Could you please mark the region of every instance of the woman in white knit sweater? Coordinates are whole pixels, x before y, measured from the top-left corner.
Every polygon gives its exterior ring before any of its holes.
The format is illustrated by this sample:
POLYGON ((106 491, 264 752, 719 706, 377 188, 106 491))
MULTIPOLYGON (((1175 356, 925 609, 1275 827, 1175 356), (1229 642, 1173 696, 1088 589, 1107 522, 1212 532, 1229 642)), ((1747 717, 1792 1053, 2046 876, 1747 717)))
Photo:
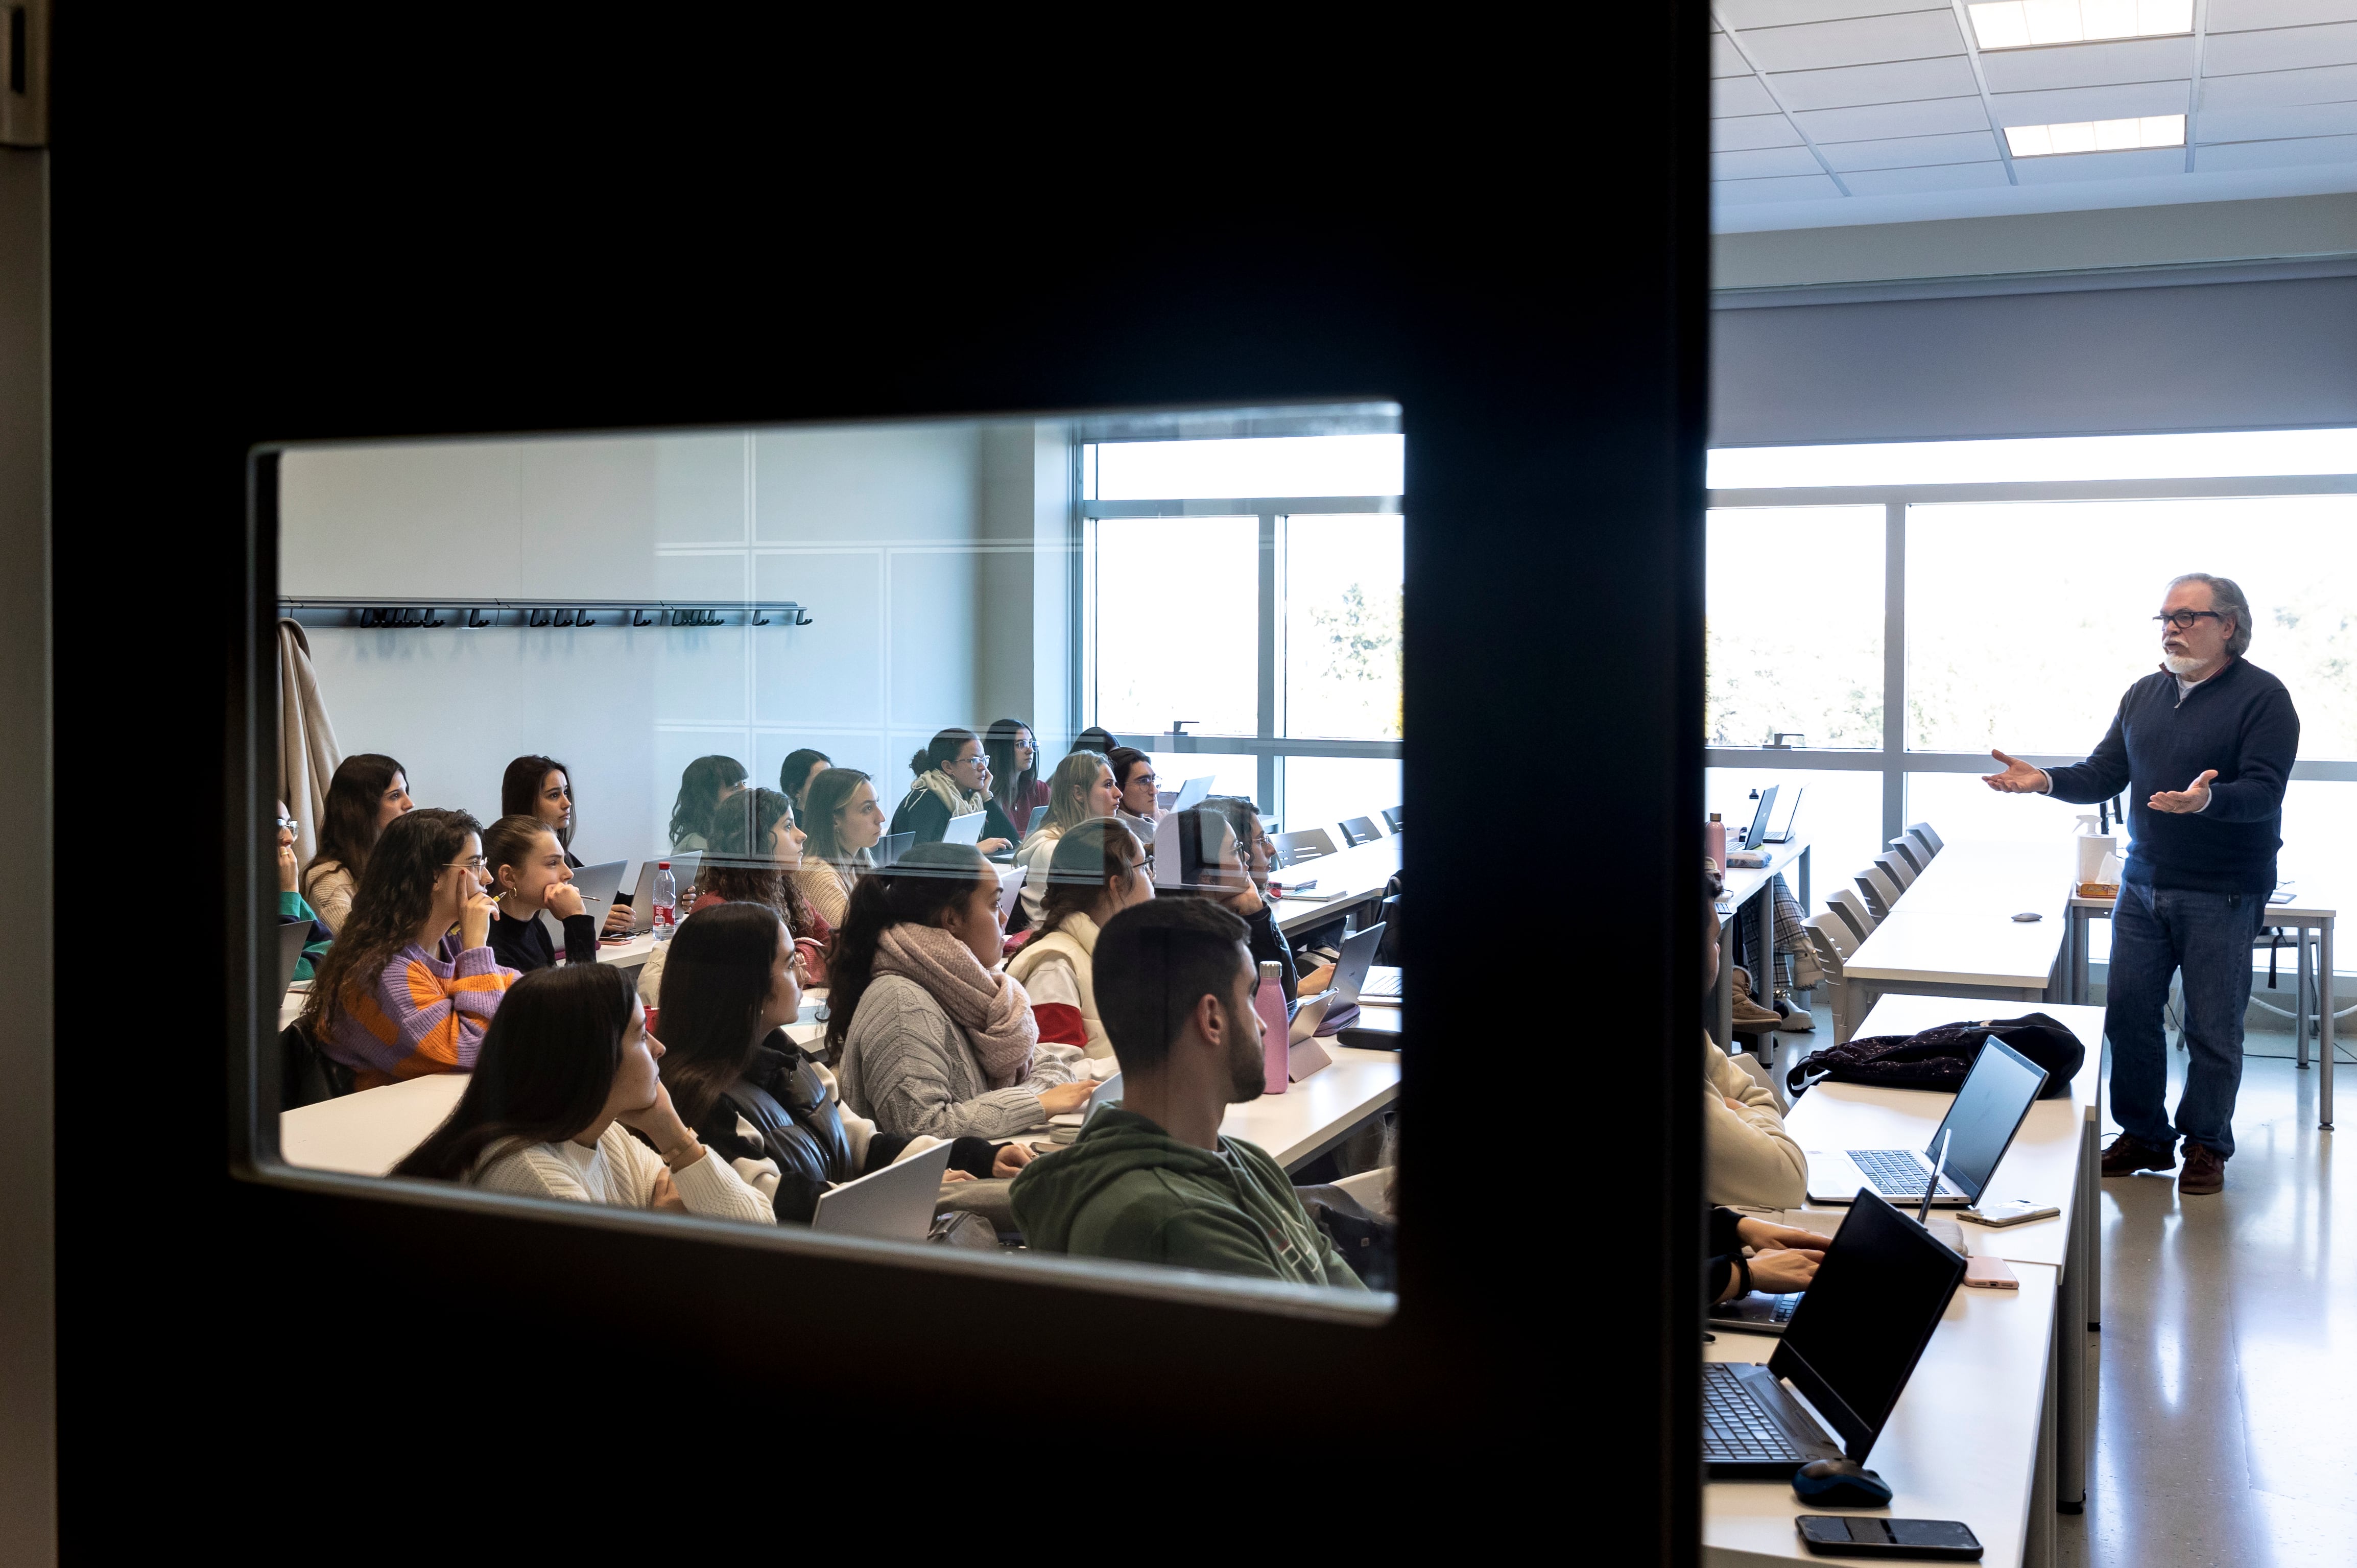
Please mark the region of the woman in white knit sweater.
POLYGON ((474 1075, 447 1122, 394 1168, 393 1175, 457 1181, 511 1195, 678 1211, 768 1224, 773 1220, 770 1201, 707 1150, 675 1112, 656 1067, 663 1047, 643 1029, 644 1015, 627 971, 601 963, 536 971, 510 986, 484 1038, 474 1075), (644 1133, 652 1149, 630 1134, 644 1133))
POLYGON ((1037 926, 1044 918, 1043 902, 1055 848, 1061 835, 1085 820, 1113 817, 1121 800, 1112 768, 1101 753, 1078 750, 1061 760, 1051 776, 1046 820, 1027 838, 1017 853, 1017 864, 1026 869, 1026 881, 1019 896, 1031 925, 1037 926))
POLYGON ((1028 993, 1042 1044, 1069 1045, 1110 1064, 1115 1054, 1097 1009, 1093 986, 1093 953, 1100 928, 1121 910, 1156 896, 1142 846, 1129 827, 1108 816, 1077 824, 1058 841, 1049 871, 1042 925, 1005 967, 1028 993))

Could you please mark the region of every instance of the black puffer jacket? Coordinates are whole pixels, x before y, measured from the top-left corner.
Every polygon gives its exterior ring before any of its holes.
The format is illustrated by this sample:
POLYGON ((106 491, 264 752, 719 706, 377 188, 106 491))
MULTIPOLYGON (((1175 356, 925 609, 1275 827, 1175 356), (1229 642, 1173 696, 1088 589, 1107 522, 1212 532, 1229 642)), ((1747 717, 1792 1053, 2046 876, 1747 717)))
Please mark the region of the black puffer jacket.
MULTIPOLYGON (((754 1063, 694 1129, 701 1142, 727 1159, 774 1160, 780 1174, 772 1206, 779 1223, 810 1223, 819 1197, 831 1187, 888 1167, 912 1140, 909 1136, 874 1132, 855 1168, 852 1142, 831 1085, 780 1032, 757 1049, 754 1063), (755 1131, 748 1138, 740 1125, 740 1118, 755 1131)), ((963 1137, 952 1141, 950 1166, 989 1179, 996 1151, 985 1138, 963 1137)))

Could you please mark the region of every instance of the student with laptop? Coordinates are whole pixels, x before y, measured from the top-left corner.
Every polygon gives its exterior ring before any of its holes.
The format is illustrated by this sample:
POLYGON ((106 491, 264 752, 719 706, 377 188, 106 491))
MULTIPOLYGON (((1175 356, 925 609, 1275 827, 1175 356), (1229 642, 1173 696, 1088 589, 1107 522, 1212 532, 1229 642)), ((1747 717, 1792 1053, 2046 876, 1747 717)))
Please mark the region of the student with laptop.
POLYGON ((1711 1208, 1708 1219, 1710 1253, 1704 1269, 1706 1301, 1714 1305, 1735 1301, 1752 1292, 1778 1295, 1804 1291, 1813 1281, 1830 1238, 1816 1232, 1776 1224, 1722 1207, 1711 1208))
POLYGON ((808 807, 800 819, 806 834, 796 884, 819 918, 833 929, 842 926, 856 880, 871 867, 870 851, 882 836, 885 820, 870 777, 858 769, 829 768, 816 776, 809 786, 808 807))
POLYGON ((723 1159, 714 1158, 676 1112, 659 1072, 663 1047, 647 1033, 627 970, 595 963, 534 972, 518 981, 490 1026, 466 1090, 447 1122, 392 1170, 393 1176, 458 1182, 509 1195, 682 1212, 761 1223, 771 1221, 770 1204, 723 1159))
MULTIPOLYGON (((845 1110, 834 1076, 778 1031, 797 1016, 802 993, 794 944, 772 908, 739 901, 705 908, 683 926, 670 947, 662 1076, 681 1117, 753 1187, 769 1197, 778 1222, 809 1224, 824 1192, 936 1147, 943 1139, 878 1132, 872 1122, 845 1110)), ((947 1181, 1012 1176, 1032 1156, 1027 1146, 962 1136, 951 1142, 947 1181)))
POLYGON ((1117 812, 1138 834, 1142 842, 1152 843, 1154 827, 1162 814, 1158 796, 1158 777, 1147 754, 1133 747, 1116 746, 1106 754, 1120 792, 1117 812))
POLYGON ((1082 749, 1061 759, 1052 775, 1045 820, 1037 822, 1017 854, 1017 864, 1027 874, 1019 895, 1029 923, 1035 929, 1044 916, 1044 897, 1054 852, 1060 836, 1091 818, 1111 818, 1118 809, 1120 797, 1110 765, 1101 754, 1082 749))
POLYGON ((1127 826, 1107 816, 1084 821, 1057 839, 1049 866, 1041 925, 1006 966, 1006 973, 1024 987, 1030 999, 1041 1042, 1078 1047, 1093 1059, 1107 1060, 1114 1054, 1101 1022, 1093 993, 1092 957, 1102 926, 1123 909, 1155 897, 1143 847, 1127 826))
POLYGON ((1039 775, 1038 745, 1028 726, 1018 720, 1004 718, 994 722, 984 734, 984 749, 990 774, 989 791, 1011 824, 1017 841, 1028 830, 1030 815, 1049 801, 1050 785, 1039 775))
POLYGON ((913 833, 917 844, 943 841, 953 820, 984 813, 979 833, 970 841, 986 855, 1014 847, 1017 834, 996 800, 988 793, 993 776, 981 742, 970 730, 953 726, 942 730, 911 757, 912 787, 892 816, 890 833, 913 833))
POLYGON ((279 916, 281 926, 298 923, 309 928, 300 954, 289 981, 307 981, 313 977, 317 964, 335 939, 297 889, 300 870, 295 852, 299 824, 283 800, 277 803, 276 825, 280 884, 279 916))
POLYGON ((886 1131, 907 1134, 1007 1136, 1084 1105, 1094 1085, 1082 1053, 1071 1047, 1041 1044, 1024 988, 997 968, 1004 938, 998 919, 998 878, 973 845, 917 844, 898 865, 861 878, 831 953, 827 1060, 840 1075, 845 1104, 886 1131))
POLYGON ((487 1026, 517 972, 499 963, 487 940, 496 906, 485 891, 479 825, 464 811, 428 808, 402 814, 378 838, 346 921, 309 991, 297 1026, 327 1056, 352 1070, 356 1088, 366 1089, 431 1073, 472 1070, 487 1026))
POLYGON ((518 814, 500 817, 482 834, 483 856, 496 906, 487 938, 498 963, 521 973, 555 966, 555 947, 539 916, 544 911, 563 922, 567 964, 595 963, 597 960, 598 934, 596 919, 587 912, 561 841, 539 815, 518 814))
POLYGON ((744 789, 748 775, 742 765, 734 757, 715 754, 697 757, 683 769, 681 786, 668 822, 673 853, 699 852, 707 847, 713 813, 720 804, 744 789))
MULTIPOLYGON (((765 789, 746 790, 723 804, 716 814, 711 848, 702 856, 686 916, 737 901, 763 907, 786 922, 801 960, 802 982, 825 984, 825 950, 834 932, 813 909, 797 882, 807 838, 795 822, 790 800, 781 793, 765 789)), ((664 1005, 670 962, 675 957, 675 942, 658 946, 641 967, 638 982, 640 999, 650 1009, 664 1005)), ((665 1037, 672 1035, 668 1013, 660 1021, 665 1037)))
MULTIPOLYGON (((1806 1198, 1808 1185, 1808 1157, 1785 1129, 1772 1091, 1738 1068, 1706 1032, 1704 1038, 1705 1135, 1705 1199, 1708 1203, 1776 1208, 1798 1208, 1806 1198)), ((1719 963, 1719 928, 1716 907, 1722 885, 1716 872, 1705 871, 1706 910, 1703 986, 1706 995, 1716 984, 1719 963)))
POLYGON ((1363 1288, 1361 1282, 1305 1210, 1286 1171, 1266 1152, 1219 1131, 1227 1106, 1258 1098, 1265 1087, 1262 1026, 1253 1002, 1258 977, 1241 919, 1206 898, 1155 899, 1125 908, 1104 924, 1094 954, 1100 1009, 1122 1070, 1122 1100, 1094 1112, 1072 1144, 1028 1166, 1010 1189, 1015 1217, 1032 1249, 1242 1274, 1306 1284, 1363 1288))
POLYGON ((321 922, 331 933, 339 933, 379 835, 395 819, 413 809, 404 768, 392 757, 362 753, 345 757, 332 776, 318 823, 317 849, 302 872, 301 891, 321 922))
POLYGON ((818 774, 832 765, 832 759, 824 753, 810 748, 800 748, 789 754, 781 765, 780 775, 780 790, 791 800, 798 815, 805 812, 809 786, 818 774))
POLYGON ((1305 972, 1298 972, 1297 957, 1276 919, 1274 906, 1268 900, 1269 879, 1275 862, 1275 845, 1254 802, 1236 797, 1210 797, 1201 805, 1219 811, 1228 822, 1251 886, 1252 898, 1247 902, 1239 887, 1228 906, 1244 920, 1251 934, 1251 946, 1255 961, 1278 962, 1288 1003, 1300 993, 1315 995, 1333 982, 1335 971, 1331 964, 1321 964, 1305 972))
MULTIPOLYGON (((547 825, 562 848, 566 867, 580 871, 585 863, 571 850, 576 830, 576 808, 570 772, 565 764, 545 756, 530 755, 513 759, 503 772, 500 793, 500 816, 534 816, 547 825)), ((613 897, 604 920, 604 934, 610 937, 627 936, 632 925, 631 895, 617 891, 613 897)))

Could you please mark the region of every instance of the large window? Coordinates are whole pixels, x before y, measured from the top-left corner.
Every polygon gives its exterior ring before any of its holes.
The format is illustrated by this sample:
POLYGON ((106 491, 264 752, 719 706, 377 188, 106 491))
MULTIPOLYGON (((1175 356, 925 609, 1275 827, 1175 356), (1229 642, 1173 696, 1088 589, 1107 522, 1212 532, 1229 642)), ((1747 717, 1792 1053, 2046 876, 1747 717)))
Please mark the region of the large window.
POLYGON ((1086 535, 1083 609, 1087 657, 1082 706, 1085 717, 1153 753, 1165 789, 1206 774, 1254 798, 1288 826, 1317 826, 1400 803, 1404 446, 1394 410, 1357 411, 1355 422, 1389 427, 1355 433, 1089 441, 1080 451, 1081 506, 1086 535))
POLYGON ((2299 431, 1725 450, 1710 457, 1706 729, 1711 804, 1737 822, 1751 789, 1777 781, 1810 790, 1799 829, 1823 852, 1813 867, 1817 903, 1909 822, 1929 820, 1948 838, 2042 837, 2069 831, 2077 809, 2057 801, 1998 799, 1978 783, 1993 746, 2048 766, 2081 760, 2103 736, 2123 689, 2158 660, 2153 616, 2170 577, 2197 569, 2236 579, 2253 602, 2254 660, 2287 682, 2302 715, 2301 749, 2286 804, 2284 875, 2321 874, 2346 856, 2325 824, 2357 779, 2357 604, 2344 587, 2357 570, 2357 431, 2299 431))

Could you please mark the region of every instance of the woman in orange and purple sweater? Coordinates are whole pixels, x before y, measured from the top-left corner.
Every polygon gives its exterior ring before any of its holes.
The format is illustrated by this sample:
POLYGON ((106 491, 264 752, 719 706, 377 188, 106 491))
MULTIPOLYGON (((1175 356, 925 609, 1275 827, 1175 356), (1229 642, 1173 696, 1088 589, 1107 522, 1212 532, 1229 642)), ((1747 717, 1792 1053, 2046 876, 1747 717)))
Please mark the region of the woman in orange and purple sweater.
POLYGON ((354 896, 350 915, 314 982, 298 1025, 327 1055, 352 1070, 359 1090, 438 1072, 471 1071, 489 1022, 518 972, 498 964, 487 939, 495 905, 485 891, 479 823, 464 811, 424 808, 401 816, 384 829, 354 896))

